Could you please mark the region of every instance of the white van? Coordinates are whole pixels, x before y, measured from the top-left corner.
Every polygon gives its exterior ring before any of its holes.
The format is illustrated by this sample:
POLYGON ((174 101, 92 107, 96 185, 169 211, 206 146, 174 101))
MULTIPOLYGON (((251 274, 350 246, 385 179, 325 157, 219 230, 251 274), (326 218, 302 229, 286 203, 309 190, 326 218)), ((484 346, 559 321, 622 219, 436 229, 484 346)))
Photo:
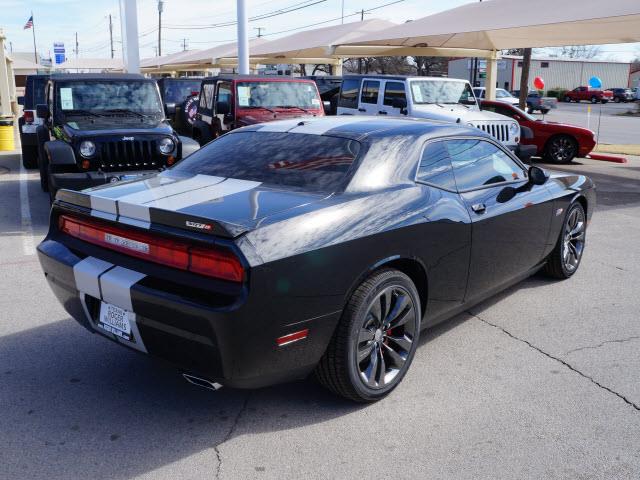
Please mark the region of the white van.
POLYGON ((480 110, 470 84, 464 80, 446 78, 376 75, 344 75, 337 107, 337 115, 377 115, 411 117, 452 122, 475 127, 491 135, 513 151, 519 153, 519 144, 521 132, 519 124, 511 118, 491 112, 480 110))

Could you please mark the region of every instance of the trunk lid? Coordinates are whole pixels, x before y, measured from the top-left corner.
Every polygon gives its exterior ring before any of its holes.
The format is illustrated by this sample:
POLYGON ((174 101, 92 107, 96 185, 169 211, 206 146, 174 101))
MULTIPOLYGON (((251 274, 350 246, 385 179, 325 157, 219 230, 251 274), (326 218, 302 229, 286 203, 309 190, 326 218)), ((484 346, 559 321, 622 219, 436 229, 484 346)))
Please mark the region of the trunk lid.
POLYGON ((66 190, 59 191, 56 199, 61 202, 90 210, 92 216, 148 229, 151 224, 162 225, 229 238, 234 238, 254 228, 265 218, 284 211, 301 207, 325 199, 329 194, 301 192, 277 186, 271 186, 252 181, 204 175, 178 175, 169 171, 110 186, 99 187, 78 192, 66 190))

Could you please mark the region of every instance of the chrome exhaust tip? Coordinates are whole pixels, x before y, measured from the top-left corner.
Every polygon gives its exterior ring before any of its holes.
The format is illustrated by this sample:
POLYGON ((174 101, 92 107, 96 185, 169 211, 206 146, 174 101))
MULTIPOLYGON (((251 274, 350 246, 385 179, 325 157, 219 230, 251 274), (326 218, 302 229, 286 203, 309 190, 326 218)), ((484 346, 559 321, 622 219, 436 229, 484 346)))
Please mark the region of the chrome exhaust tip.
POLYGON ((183 373, 182 375, 186 381, 194 385, 211 390, 216 391, 220 389, 223 385, 218 383, 189 374, 183 373))

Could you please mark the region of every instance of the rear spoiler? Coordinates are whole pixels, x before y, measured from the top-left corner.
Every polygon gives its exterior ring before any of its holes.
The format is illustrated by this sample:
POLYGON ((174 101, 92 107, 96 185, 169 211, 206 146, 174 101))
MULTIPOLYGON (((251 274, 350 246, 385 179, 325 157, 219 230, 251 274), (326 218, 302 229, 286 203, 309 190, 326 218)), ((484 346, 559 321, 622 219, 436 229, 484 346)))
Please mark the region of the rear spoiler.
POLYGON ((230 239, 236 238, 250 230, 245 226, 203 217, 199 217, 178 212, 140 205, 124 204, 120 205, 118 201, 102 197, 93 196, 89 193, 62 189, 57 192, 54 204, 68 210, 69 209, 78 211, 96 218, 129 225, 149 230, 153 225, 160 225, 230 239))

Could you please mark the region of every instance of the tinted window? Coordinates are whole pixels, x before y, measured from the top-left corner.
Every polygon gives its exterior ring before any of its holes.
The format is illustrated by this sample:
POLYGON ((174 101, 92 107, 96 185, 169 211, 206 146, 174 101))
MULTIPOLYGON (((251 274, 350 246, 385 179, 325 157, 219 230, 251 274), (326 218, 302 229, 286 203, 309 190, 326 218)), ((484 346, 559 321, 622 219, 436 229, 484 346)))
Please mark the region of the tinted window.
POLYGON ((46 103, 45 86, 49 76, 42 75, 42 76, 29 77, 25 94, 25 102, 24 109, 35 109, 36 105, 46 103))
POLYGON ((380 82, 376 81, 364 81, 361 94, 361 102, 369 104, 377 104, 380 82))
POLYGON ((360 79, 345 79, 342 84, 342 86, 338 106, 346 108, 351 108, 355 109, 358 105, 358 95, 360 84, 360 79))
POLYGON ((332 192, 341 188, 351 174, 350 168, 358 154, 360 145, 357 141, 329 136, 254 131, 232 133, 223 136, 197 151, 175 166, 174 170, 197 174, 202 174, 263 182, 267 184, 292 186, 314 191, 332 192))
POLYGON ((165 80, 163 85, 164 87, 164 101, 167 103, 180 103, 186 100, 186 98, 194 92, 198 92, 200 89, 200 80, 195 79, 193 80, 165 80))
POLYGON ((448 190, 455 191, 456 186, 451 163, 444 142, 437 141, 427 144, 422 155, 417 175, 417 180, 448 190))
POLYGON ((403 83, 399 82, 386 82, 385 86, 384 95, 384 105, 391 106, 394 98, 406 99, 405 88, 403 83))
POLYGON ((231 109, 233 107, 232 102, 232 92, 231 87, 232 89, 231 83, 227 82, 220 82, 218 85, 217 102, 226 102, 231 109))
POLYGON ((466 190, 503 182, 524 179, 524 172, 507 154, 491 143, 481 140, 450 140, 443 142, 451 160, 456 184, 459 190, 466 190))

